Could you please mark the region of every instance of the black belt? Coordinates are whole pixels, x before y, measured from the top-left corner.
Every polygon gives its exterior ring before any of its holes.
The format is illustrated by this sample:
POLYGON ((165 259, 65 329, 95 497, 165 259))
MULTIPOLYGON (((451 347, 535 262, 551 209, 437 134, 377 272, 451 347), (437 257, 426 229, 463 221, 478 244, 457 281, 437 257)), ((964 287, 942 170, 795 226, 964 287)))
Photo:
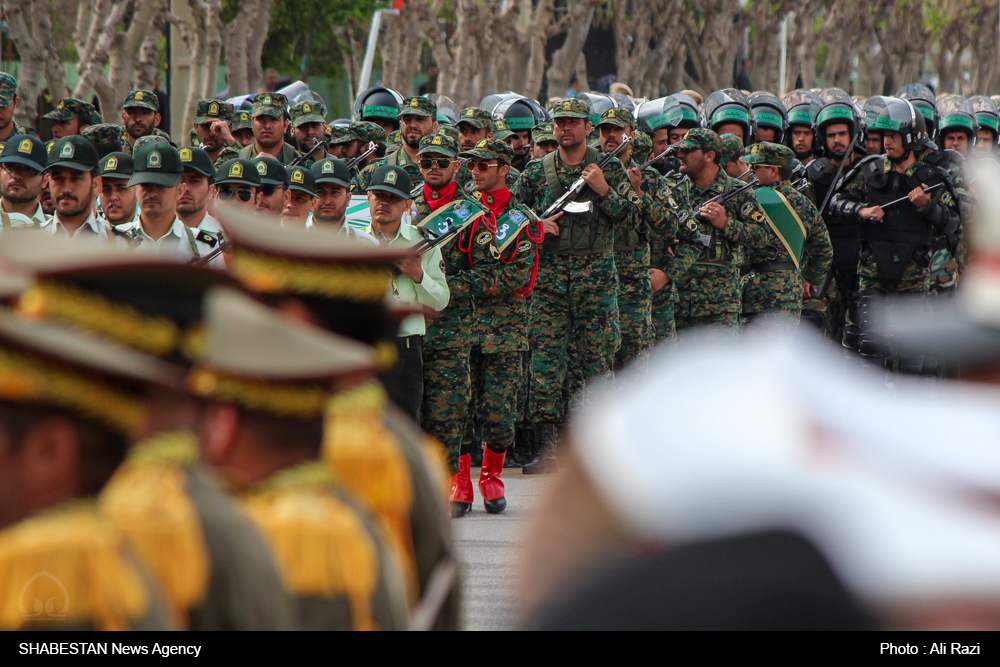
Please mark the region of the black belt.
POLYGON ((797 268, 794 263, 781 261, 768 261, 750 264, 750 268, 757 273, 762 273, 792 270, 796 270, 797 268))

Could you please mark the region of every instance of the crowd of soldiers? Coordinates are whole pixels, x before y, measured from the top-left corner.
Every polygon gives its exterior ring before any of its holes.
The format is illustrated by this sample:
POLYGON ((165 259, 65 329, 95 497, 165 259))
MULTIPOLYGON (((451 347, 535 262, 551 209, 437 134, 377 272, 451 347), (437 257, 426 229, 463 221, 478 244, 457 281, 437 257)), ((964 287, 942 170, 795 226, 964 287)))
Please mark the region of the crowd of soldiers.
MULTIPOLYGON (((445 502, 456 519, 473 509, 473 466, 487 513, 506 509, 503 469, 520 466, 526 475, 554 471, 563 422, 594 386, 627 383, 643 371, 652 345, 699 326, 730 334, 767 320, 794 327, 801 318, 860 354, 907 373, 941 373, 935 359, 898 352, 865 321, 873 294, 938 293, 955 288, 965 265, 963 226, 975 216, 976 192, 965 172, 965 158, 986 159, 998 145, 998 111, 990 98, 940 97, 916 83, 891 96, 856 100, 840 89, 796 90, 785 96, 725 89, 703 98, 691 90, 648 101, 622 94, 583 93, 542 104, 511 92, 463 109, 439 95, 406 97, 380 86, 358 95, 351 118, 327 122, 325 104, 314 98, 292 104, 281 92, 259 93, 241 109, 224 100, 199 100, 194 125, 181 148, 161 129, 157 97, 151 91, 131 90, 122 104, 122 126, 105 123, 86 100, 64 99, 48 114, 54 139, 47 143, 13 122, 17 83, 6 72, 0 75, 0 333, 5 380, 0 386, 0 547, 0 581, 16 587, 31 566, 51 573, 26 600, 71 597, 67 619, 79 627, 176 627, 196 629, 456 627, 458 590, 445 502), (347 221, 352 196, 363 197, 370 220, 347 221)), ((22 614, 24 591, 4 590, 2 627, 30 627, 47 606, 22 614)))

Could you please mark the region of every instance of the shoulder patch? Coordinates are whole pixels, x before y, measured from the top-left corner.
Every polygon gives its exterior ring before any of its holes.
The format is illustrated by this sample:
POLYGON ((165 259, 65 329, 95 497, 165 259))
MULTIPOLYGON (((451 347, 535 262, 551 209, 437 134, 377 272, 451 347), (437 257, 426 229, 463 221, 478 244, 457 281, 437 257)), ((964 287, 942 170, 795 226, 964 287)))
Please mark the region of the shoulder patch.
POLYGON ((528 250, 531 246, 531 242, 529 241, 524 241, 518 245, 518 251, 524 251, 528 250))
POLYGON ((942 203, 947 204, 945 205, 950 204, 952 200, 952 196, 950 192, 946 192, 942 195, 941 199, 942 203))
POLYGON ((755 211, 750 215, 751 219, 759 223, 765 222, 765 217, 763 213, 759 211, 755 211))
POLYGON ((752 204, 748 202, 743 207, 741 211, 742 215, 746 216, 749 215, 753 208, 752 204))
POLYGON ((492 238, 492 234, 489 232, 483 232, 476 238, 478 245, 484 245, 490 242, 492 238))
POLYGON ((218 243, 218 239, 213 235, 205 230, 201 230, 196 237, 196 240, 206 244, 213 248, 218 243))
POLYGON ((630 185, 631 184, 627 182, 623 182, 619 187, 619 194, 624 195, 626 195, 630 185))

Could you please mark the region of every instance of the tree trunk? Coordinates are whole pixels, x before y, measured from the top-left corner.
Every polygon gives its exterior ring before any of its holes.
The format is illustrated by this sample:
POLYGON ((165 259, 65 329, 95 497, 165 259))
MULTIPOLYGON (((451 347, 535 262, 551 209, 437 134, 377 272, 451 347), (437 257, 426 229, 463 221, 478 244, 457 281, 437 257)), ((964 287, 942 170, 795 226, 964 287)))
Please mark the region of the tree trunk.
MULTIPOLYGON (((577 1, 588 4, 587 10, 582 14, 579 20, 573 23, 566 32, 566 39, 562 46, 554 52, 547 73, 547 88, 544 92, 544 98, 561 97, 569 87, 571 79, 576 72, 576 64, 579 57, 583 52, 583 47, 590 29, 596 9, 593 3, 582 0, 577 1)), ((581 87, 586 88, 586 78, 581 81, 581 87)))
POLYGON ((141 43, 137 60, 134 85, 137 89, 154 90, 155 82, 159 67, 159 42, 166 24, 162 5, 159 10, 155 12, 152 18, 152 22, 141 43))
POLYGON ((248 94, 253 92, 250 88, 248 78, 248 42, 252 21, 255 16, 261 0, 241 0, 236 16, 221 30, 222 40, 225 51, 225 58, 229 97, 248 94))
POLYGON ((52 26, 48 3, 43 0, 8 0, 4 7, 12 38, 17 45, 22 61, 22 67, 18 81, 18 103, 14 118, 16 124, 34 126, 37 115, 36 104, 48 58, 48 45, 51 40, 52 26))
POLYGON ((263 82, 262 53, 267 36, 271 13, 274 0, 261 0, 258 8, 248 40, 247 53, 247 77, 248 87, 251 91, 260 89, 263 82))
POLYGON ((221 3, 212 2, 208 4, 205 17, 206 39, 206 76, 201 93, 202 98, 214 98, 220 87, 218 83, 218 74, 223 42, 221 16, 221 3))
MULTIPOLYGON (((74 41, 80 58, 77 65, 77 71, 81 78, 74 90, 72 96, 78 99, 85 99, 91 95, 99 78, 104 78, 103 67, 107 64, 112 42, 117 33, 117 28, 122 22, 128 3, 123 1, 113 4, 108 0, 99 0, 93 6, 93 15, 78 16, 77 29, 74 34, 74 41)), ((104 114, 110 112, 102 104, 102 114, 106 121, 116 122, 117 119, 104 114)), ((89 3, 82 3, 81 8, 85 7, 89 3)))

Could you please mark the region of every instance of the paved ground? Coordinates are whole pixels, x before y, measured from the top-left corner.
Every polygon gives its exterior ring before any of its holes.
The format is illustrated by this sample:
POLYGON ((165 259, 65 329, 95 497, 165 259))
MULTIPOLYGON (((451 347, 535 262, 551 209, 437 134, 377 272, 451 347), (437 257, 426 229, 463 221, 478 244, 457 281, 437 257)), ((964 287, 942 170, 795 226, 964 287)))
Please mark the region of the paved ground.
MULTIPOLYGON (((459 557, 463 566, 463 625, 466 630, 513 630, 516 621, 514 577, 520 566, 520 544, 524 537, 530 516, 550 476, 545 475, 525 476, 517 469, 506 469, 503 474, 506 487, 507 509, 500 515, 490 515, 485 512, 477 485, 475 492, 476 499, 471 513, 452 521, 459 557)), ((475 486, 479 476, 479 468, 473 468, 472 477, 475 486)))

